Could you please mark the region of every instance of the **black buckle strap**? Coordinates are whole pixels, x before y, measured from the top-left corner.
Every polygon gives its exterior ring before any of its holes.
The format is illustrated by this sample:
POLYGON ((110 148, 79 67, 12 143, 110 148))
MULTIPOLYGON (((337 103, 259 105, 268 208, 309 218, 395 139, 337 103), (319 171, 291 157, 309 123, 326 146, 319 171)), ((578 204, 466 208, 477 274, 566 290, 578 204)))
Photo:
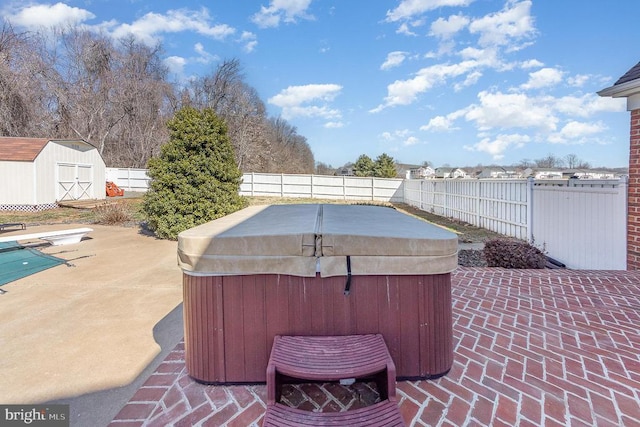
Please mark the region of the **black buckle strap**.
POLYGON ((350 256, 346 256, 347 268, 347 280, 345 286, 344 295, 347 296, 350 294, 350 289, 352 276, 351 271, 351 263, 350 256))

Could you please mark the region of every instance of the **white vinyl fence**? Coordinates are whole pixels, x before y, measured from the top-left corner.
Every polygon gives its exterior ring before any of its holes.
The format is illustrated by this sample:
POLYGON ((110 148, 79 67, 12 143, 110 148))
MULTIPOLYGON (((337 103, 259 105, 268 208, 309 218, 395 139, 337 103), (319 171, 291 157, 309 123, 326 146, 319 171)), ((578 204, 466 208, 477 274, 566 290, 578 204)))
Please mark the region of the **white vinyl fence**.
POLYGON ((142 192, 146 192, 148 189, 149 178, 146 169, 124 168, 106 168, 106 177, 107 181, 114 182, 117 186, 126 191, 142 192))
MULTIPOLYGON (((626 178, 618 180, 560 180, 442 179, 412 180, 314 175, 297 175, 248 173, 243 176, 240 194, 247 196, 257 196, 402 202, 428 212, 462 221, 506 235, 533 242, 550 256, 565 264, 568 268, 603 270, 626 270, 626 251, 627 183, 626 178)), ((149 179, 145 169, 107 168, 107 178, 127 191, 147 191, 149 179)))
POLYGON ((404 187, 404 202, 419 209, 443 216, 455 219, 505 235, 525 240, 532 240, 527 222, 530 196, 534 182, 525 180, 471 179, 430 179, 428 180, 406 180, 404 187))
POLYGON ((591 187, 583 186, 569 187, 535 186, 534 191, 532 219, 533 233, 537 246, 543 244, 549 255, 561 261, 571 268, 601 270, 626 270, 626 250, 627 232, 626 223, 627 213, 626 182, 621 182, 617 187, 591 187))
POLYGON ((355 200, 386 201, 403 202, 403 179, 394 179, 345 176, 275 174, 254 173, 243 174, 243 182, 240 189, 240 194, 246 196, 263 196, 301 198, 330 199, 355 200))
POLYGON ((484 179, 439 180, 406 180, 404 186, 404 202, 425 211, 456 219, 509 236, 533 242, 550 256, 564 263, 567 267, 579 269, 622 270, 626 269, 626 179, 616 180, 567 180, 549 181, 484 179))

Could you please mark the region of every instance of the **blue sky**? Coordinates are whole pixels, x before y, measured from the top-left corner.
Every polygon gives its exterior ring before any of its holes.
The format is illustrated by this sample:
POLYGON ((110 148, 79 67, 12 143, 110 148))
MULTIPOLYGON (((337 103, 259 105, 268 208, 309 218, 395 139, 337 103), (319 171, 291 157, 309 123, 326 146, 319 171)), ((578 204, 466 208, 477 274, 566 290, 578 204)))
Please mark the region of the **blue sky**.
POLYGON ((635 23, 640 12, 638 0, 597 1, 571 0, 309 0, 133 1, 95 0, 58 2, 19 1, 0 4, 0 15, 19 29, 36 29, 43 25, 76 23, 117 37, 131 33, 146 43, 162 42, 166 61, 176 82, 185 82, 189 77, 212 72, 223 59, 239 58, 247 83, 257 89, 271 116, 282 116, 308 140, 317 161, 339 166, 364 154, 374 158, 384 152, 403 163, 461 166, 516 163, 523 159, 539 159, 551 153, 559 157, 572 153, 595 166, 621 167, 628 164, 629 138, 629 117, 624 99, 600 98, 596 92, 611 85, 640 60, 635 23))

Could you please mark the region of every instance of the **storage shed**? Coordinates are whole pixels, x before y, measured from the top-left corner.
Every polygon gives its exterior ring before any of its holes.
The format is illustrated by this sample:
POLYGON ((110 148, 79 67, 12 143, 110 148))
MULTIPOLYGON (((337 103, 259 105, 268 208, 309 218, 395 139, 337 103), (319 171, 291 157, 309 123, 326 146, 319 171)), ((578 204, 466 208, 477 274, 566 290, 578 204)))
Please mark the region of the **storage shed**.
POLYGON ((54 140, 43 138, 0 137, 0 206, 0 210, 40 211, 57 207, 57 201, 89 199, 105 199, 106 166, 103 158, 94 146, 83 140, 54 140))

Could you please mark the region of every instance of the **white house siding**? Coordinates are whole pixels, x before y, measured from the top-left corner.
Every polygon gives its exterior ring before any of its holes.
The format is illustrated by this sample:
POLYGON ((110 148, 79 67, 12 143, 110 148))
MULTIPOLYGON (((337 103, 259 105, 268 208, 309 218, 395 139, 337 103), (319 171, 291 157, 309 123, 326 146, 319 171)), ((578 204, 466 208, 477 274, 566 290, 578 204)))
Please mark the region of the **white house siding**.
POLYGON ((35 184, 34 177, 34 164, 31 162, 7 161, 0 161, 0 204, 4 206, 15 205, 31 205, 36 204, 34 197, 34 188, 35 184))

